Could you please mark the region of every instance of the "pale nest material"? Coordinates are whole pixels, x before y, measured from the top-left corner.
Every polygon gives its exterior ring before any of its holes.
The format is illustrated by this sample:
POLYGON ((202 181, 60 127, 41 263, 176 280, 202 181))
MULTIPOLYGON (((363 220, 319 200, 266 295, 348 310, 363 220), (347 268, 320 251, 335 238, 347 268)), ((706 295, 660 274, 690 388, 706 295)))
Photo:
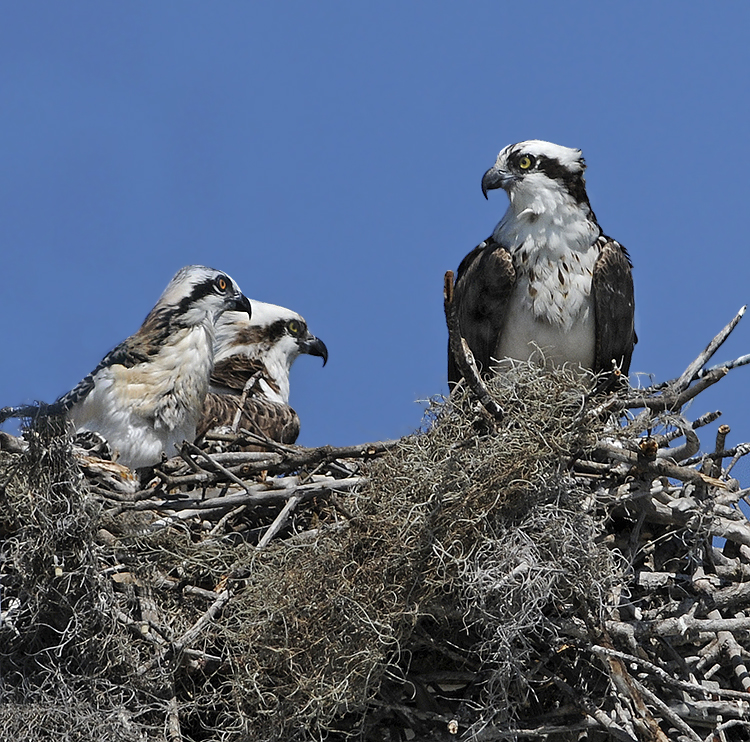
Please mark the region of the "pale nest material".
POLYGON ((696 457, 696 432, 708 417, 691 425, 678 411, 709 375, 638 392, 623 385, 612 396, 590 398, 593 381, 564 370, 546 371, 521 363, 488 386, 491 412, 466 389, 430 403, 422 430, 399 441, 339 449, 272 446, 268 453, 227 452, 210 456, 188 445, 137 492, 82 473, 69 439, 53 430, 35 430, 0 453, 0 571, 2 592, 0 728, 17 739, 218 740, 514 740, 742 740, 750 728, 750 683, 742 669, 750 646, 750 526, 738 505, 745 493, 729 474, 741 447, 696 457))

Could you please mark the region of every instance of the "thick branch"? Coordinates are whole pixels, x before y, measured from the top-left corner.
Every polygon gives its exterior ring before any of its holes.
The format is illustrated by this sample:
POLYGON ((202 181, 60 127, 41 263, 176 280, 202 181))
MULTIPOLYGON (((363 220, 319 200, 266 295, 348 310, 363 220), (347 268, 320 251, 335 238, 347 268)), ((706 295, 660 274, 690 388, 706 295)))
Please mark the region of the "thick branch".
POLYGON ((739 322, 742 318, 746 310, 746 306, 743 306, 736 315, 711 341, 704 350, 687 368, 673 386, 677 392, 681 392, 686 389, 690 384, 698 375, 700 371, 729 336, 739 322))

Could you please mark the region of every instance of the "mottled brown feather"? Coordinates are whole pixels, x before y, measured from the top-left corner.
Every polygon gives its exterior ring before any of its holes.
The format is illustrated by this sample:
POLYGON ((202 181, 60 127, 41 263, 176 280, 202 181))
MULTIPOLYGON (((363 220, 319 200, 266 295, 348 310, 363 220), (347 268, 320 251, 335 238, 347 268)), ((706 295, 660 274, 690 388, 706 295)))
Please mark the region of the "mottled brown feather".
POLYGON ((236 391, 241 394, 247 381, 257 372, 265 373, 265 367, 260 359, 252 359, 245 355, 233 355, 217 362, 214 367, 211 377, 211 385, 217 386, 236 391))
POLYGON ((594 372, 611 371, 613 359, 624 375, 629 373, 630 364, 634 345, 637 341, 634 325, 634 289, 631 271, 632 267, 626 249, 615 240, 603 235, 599 238, 603 245, 593 270, 592 290, 595 306, 596 338, 594 372))
MULTIPOLYGON (((488 375, 491 365, 491 359, 506 318, 507 305, 516 281, 516 273, 510 253, 491 237, 468 254, 463 260, 458 269, 454 292, 454 297, 461 334, 466 340, 483 374, 488 375)), ((455 383, 462 377, 449 349, 448 358, 448 383, 455 383)))
MULTIPOLYGON (((299 435, 300 423, 298 415, 290 406, 277 403, 261 398, 249 396, 245 401, 237 429, 243 429, 262 434, 275 441, 286 444, 293 444, 299 435)), ((241 396, 230 394, 218 394, 210 392, 205 399, 202 417, 197 429, 198 439, 213 428, 231 426, 241 402, 241 396)), ((253 447, 244 447, 244 450, 253 450, 253 447)))

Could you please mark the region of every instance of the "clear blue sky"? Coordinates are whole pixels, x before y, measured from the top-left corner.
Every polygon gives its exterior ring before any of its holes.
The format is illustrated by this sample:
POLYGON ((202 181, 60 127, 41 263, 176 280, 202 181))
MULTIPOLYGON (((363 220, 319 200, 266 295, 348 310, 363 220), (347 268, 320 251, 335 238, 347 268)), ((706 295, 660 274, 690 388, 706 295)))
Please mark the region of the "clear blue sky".
MULTIPOLYGON (((292 372, 292 401, 302 420, 301 444, 349 444, 404 435, 419 426, 423 408, 417 401, 446 391, 442 276, 491 231, 508 204, 500 190, 483 199, 479 180, 504 145, 533 137, 582 148, 588 162, 588 193, 603 229, 628 247, 635 267, 638 343, 631 368, 662 380, 677 376, 750 296, 747 232, 750 98, 748 94, 750 9, 747 3, 458 2, 200 2, 0 1, 0 242, 3 258, 0 291, 0 405, 57 398, 90 371, 108 350, 137 329, 172 275, 184 264, 201 263, 227 270, 251 297, 297 309, 330 350, 329 364, 302 356, 292 372)), ((733 429, 728 444, 750 439, 749 368, 736 370, 689 410, 692 417, 718 407, 733 429)), ((750 351, 749 317, 714 360, 726 360, 750 351)))

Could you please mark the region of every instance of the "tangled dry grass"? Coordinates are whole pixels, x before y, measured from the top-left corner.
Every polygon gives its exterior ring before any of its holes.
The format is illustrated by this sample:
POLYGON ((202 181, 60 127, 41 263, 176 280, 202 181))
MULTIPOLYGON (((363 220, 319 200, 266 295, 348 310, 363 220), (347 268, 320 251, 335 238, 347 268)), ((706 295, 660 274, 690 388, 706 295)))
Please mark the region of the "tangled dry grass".
POLYGON ((38 425, 20 440, 5 436, 0 454, 0 695, 0 728, 7 739, 44 740, 372 740, 740 740, 750 733, 750 677, 745 669, 750 643, 750 525, 739 506, 746 494, 730 472, 747 447, 724 448, 728 430, 721 427, 716 444, 700 455, 697 431, 716 415, 688 422, 679 410, 727 370, 701 372, 710 353, 686 377, 644 391, 622 386, 606 398, 591 397, 592 379, 522 363, 498 377, 483 392, 494 404, 482 405, 473 390, 460 389, 448 400, 432 400, 422 431, 397 441, 341 449, 271 446, 268 453, 206 453, 188 445, 141 485, 115 466, 77 451, 63 431, 38 425))

